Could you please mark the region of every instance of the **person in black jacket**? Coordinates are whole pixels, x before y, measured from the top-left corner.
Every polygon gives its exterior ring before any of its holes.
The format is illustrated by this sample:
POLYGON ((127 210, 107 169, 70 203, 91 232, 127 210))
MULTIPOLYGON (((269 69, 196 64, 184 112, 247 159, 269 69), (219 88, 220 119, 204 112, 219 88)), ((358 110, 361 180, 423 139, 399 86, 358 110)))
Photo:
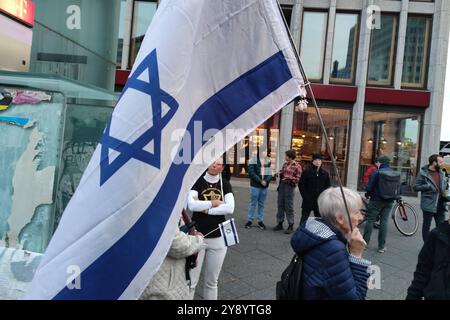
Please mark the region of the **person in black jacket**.
POLYGON ((420 300, 423 298, 426 300, 450 300, 450 225, 448 220, 442 223, 430 233, 419 255, 416 269, 412 283, 408 289, 406 300, 420 300))
POLYGON ((325 190, 329 188, 331 184, 328 172, 322 169, 322 157, 320 153, 315 153, 312 157, 312 163, 310 167, 304 171, 299 182, 298 187, 303 200, 302 205, 302 215, 300 225, 304 223, 309 217, 311 211, 314 211, 314 215, 317 217, 320 217, 317 200, 321 193, 325 190))

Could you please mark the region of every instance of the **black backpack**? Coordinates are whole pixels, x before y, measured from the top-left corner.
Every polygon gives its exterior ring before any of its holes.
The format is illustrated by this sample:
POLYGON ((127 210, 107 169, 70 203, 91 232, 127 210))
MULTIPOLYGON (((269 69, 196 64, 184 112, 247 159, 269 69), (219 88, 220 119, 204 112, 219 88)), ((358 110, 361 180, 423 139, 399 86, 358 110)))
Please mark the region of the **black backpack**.
POLYGON ((400 172, 391 169, 387 170, 378 170, 378 192, 380 197, 385 200, 392 200, 397 199, 400 195, 400 189, 401 181, 400 183, 401 177, 400 172))
POLYGON ((302 283, 303 261, 303 257, 295 254, 287 268, 282 272, 281 280, 277 282, 276 287, 276 300, 302 300, 302 291, 303 287, 302 283))

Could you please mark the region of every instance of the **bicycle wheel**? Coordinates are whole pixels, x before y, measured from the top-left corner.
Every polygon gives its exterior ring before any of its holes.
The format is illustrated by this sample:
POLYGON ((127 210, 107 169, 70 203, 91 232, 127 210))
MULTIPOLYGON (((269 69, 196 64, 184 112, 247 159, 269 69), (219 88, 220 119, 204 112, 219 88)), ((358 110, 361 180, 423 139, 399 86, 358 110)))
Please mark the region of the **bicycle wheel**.
POLYGON ((418 228, 419 223, 417 214, 413 206, 403 202, 403 205, 398 204, 394 205, 392 218, 396 227, 400 233, 406 236, 411 236, 415 234, 418 228), (401 210, 405 210, 402 213, 401 210))

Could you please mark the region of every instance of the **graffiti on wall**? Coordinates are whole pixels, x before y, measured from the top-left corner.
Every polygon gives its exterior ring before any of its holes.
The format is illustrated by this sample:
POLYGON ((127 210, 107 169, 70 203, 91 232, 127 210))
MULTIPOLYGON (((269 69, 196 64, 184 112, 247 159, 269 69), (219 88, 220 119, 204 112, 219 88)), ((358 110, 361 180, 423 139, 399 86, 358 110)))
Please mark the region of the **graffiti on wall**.
POLYGON ((64 210, 77 188, 84 172, 95 150, 103 132, 107 121, 112 113, 112 108, 85 106, 69 106, 67 112, 67 117, 62 155, 62 161, 56 199, 55 230, 58 225, 64 210))
POLYGON ((63 103, 53 103, 51 94, 40 91, 4 88, 0 88, 0 130, 3 139, 0 140, 0 178, 2 185, 0 192, 0 246, 28 250, 36 252, 43 252, 48 242, 52 223, 54 180, 57 161, 58 146, 62 127, 63 103))

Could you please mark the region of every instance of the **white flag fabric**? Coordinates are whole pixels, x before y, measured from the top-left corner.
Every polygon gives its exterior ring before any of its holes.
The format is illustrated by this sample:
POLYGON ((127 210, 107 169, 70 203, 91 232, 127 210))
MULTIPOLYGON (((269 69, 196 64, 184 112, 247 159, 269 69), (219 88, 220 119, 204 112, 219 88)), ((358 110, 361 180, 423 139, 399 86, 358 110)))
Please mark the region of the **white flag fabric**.
POLYGON ((209 142, 221 139, 225 133, 233 132, 215 152, 215 158, 233 146, 260 124, 295 98, 305 94, 303 82, 276 0, 163 0, 145 36, 131 73, 102 138, 81 180, 79 187, 67 207, 24 299, 137 299, 162 263, 169 249, 188 191, 212 161, 213 155, 205 161, 209 142))
POLYGON ((230 218, 232 219, 227 220, 219 225, 221 234, 224 240, 225 246, 231 246, 239 243, 239 238, 237 232, 236 226, 235 225, 234 218, 230 218))

